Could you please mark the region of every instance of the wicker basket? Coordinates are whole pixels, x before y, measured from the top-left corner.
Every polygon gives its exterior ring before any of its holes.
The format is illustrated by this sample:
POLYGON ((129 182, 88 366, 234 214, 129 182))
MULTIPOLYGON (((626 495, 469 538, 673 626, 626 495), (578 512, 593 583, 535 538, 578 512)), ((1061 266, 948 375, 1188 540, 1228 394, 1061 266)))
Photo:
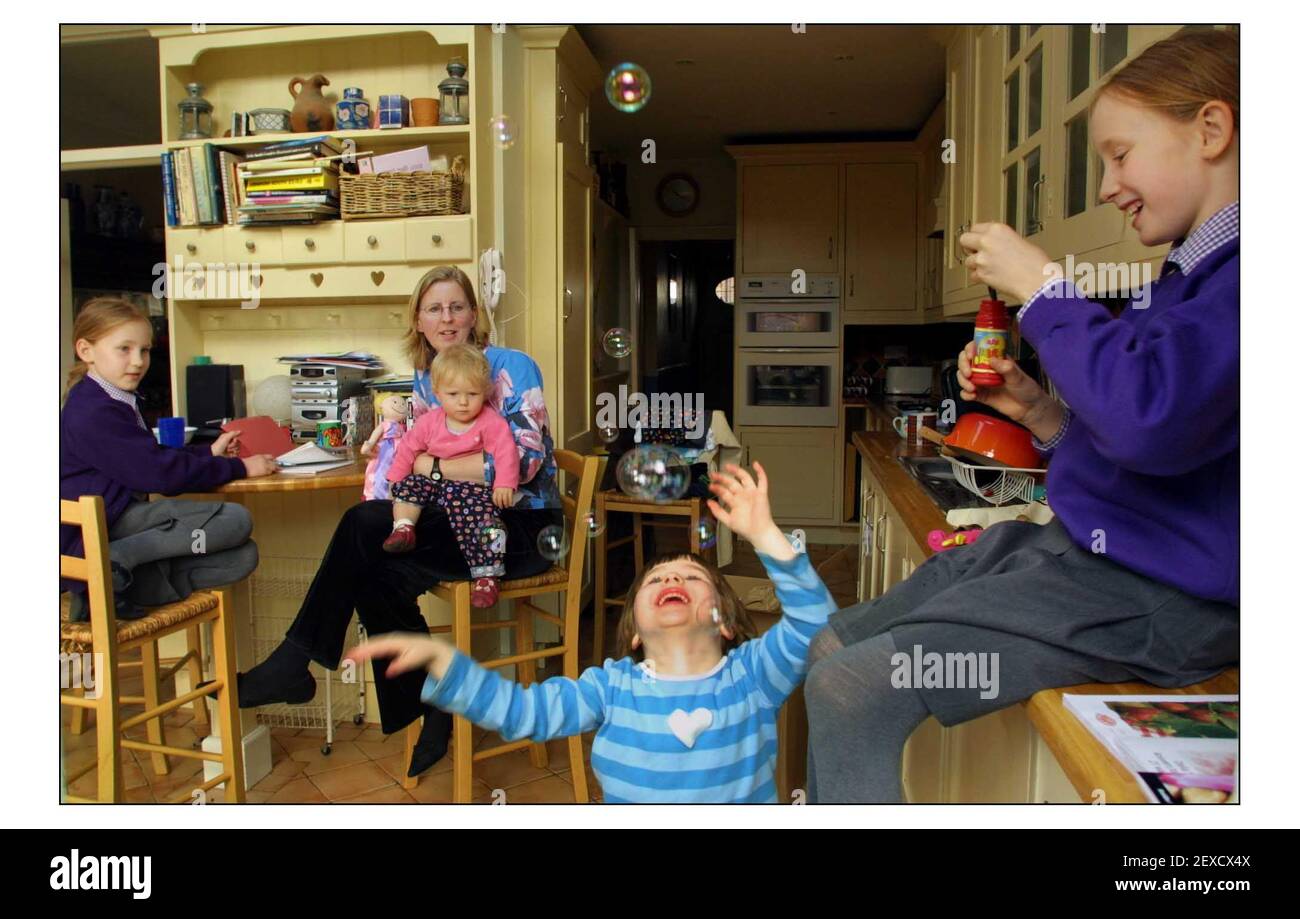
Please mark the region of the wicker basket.
POLYGON ((342 219, 347 220, 400 217, 453 215, 462 213, 466 165, 465 157, 459 155, 453 158, 450 172, 385 173, 381 174, 340 176, 340 206, 342 219))

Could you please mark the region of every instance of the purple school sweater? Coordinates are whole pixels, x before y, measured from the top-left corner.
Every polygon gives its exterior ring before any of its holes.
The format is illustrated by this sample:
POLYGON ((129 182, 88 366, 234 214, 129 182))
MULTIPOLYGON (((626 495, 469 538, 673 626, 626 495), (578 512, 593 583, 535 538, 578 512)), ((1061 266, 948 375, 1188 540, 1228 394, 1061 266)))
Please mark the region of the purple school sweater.
POLYGON ((1056 282, 1050 296, 1038 296, 1020 327, 1074 415, 1050 463, 1047 486, 1050 504, 1078 546, 1094 549, 1104 544, 1105 555, 1128 568, 1199 597, 1239 604, 1240 467, 1239 462, 1239 244, 1235 237, 1209 254, 1185 276, 1176 270, 1155 281, 1147 309, 1134 309, 1132 301, 1116 319, 1104 308, 1082 297, 1069 281, 1056 282))
MULTIPOLYGON (((60 498, 74 501, 84 495, 103 495, 110 528, 139 492, 157 492, 169 495, 208 491, 246 475, 241 459, 213 456, 208 445, 175 448, 162 447, 150 431, 142 427, 131 407, 110 397, 95 381, 85 377, 70 389, 60 416, 60 498)), ((60 526, 60 554, 83 555, 79 527, 60 526)))

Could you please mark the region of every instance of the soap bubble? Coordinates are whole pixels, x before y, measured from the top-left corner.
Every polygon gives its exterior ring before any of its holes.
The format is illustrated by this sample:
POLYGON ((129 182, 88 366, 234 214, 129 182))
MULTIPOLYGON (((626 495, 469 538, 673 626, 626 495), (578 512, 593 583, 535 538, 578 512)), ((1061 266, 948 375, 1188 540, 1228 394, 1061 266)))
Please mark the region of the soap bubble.
POLYGON ((633 448, 621 458, 616 469, 616 478, 621 491, 632 497, 663 503, 679 499, 686 493, 690 483, 690 468, 675 450, 661 446, 650 444, 633 448))
POLYGON ((614 443, 619 437, 621 433, 620 429, 616 427, 599 427, 597 430, 598 435, 603 443, 608 444, 614 443))
POLYGON ((570 546, 567 534, 563 528, 557 525, 549 525, 540 531, 537 541, 538 550, 543 557, 551 561, 559 561, 569 550, 570 546))
POLYGON ((501 149, 507 149, 513 146, 517 137, 514 123, 510 116, 503 114, 493 116, 489 124, 489 131, 497 147, 501 149))
POLYGON ((630 113, 640 110, 651 98, 651 80, 645 69, 635 63, 625 62, 616 66, 609 72, 605 84, 605 93, 611 105, 621 112, 630 113))
POLYGON ((593 512, 589 512, 584 517, 583 528, 589 538, 594 538, 604 532, 605 528, 604 524, 598 520, 597 515, 593 512))
POLYGON ((700 520, 697 526, 697 533, 700 549, 704 550, 712 548, 716 545, 717 539, 716 524, 714 520, 711 516, 706 516, 700 520))
POLYGON ((630 333, 624 328, 616 327, 607 331, 603 337, 603 346, 606 353, 615 358, 626 358, 632 350, 632 342, 630 333))

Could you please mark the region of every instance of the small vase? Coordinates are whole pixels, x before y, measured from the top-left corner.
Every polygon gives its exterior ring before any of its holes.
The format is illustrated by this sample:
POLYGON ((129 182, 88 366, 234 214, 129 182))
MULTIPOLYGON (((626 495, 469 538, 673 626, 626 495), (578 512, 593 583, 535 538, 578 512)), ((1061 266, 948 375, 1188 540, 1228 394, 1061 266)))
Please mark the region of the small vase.
POLYGON ((292 131, 299 133, 327 132, 334 129, 335 121, 333 111, 321 92, 321 87, 329 85, 329 81, 322 74, 316 74, 307 79, 296 77, 289 82, 289 91, 296 101, 290 117, 292 131))
POLYGON ((343 99, 336 104, 336 130, 363 130, 370 128, 370 103, 364 98, 362 89, 358 87, 346 87, 343 93, 343 99))

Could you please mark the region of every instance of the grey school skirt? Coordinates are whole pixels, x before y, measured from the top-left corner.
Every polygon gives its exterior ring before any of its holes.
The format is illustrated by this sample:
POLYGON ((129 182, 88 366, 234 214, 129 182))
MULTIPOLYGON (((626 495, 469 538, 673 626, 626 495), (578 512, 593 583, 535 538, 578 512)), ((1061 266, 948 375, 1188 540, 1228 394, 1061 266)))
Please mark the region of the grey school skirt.
POLYGON ((1161 687, 1178 687, 1210 678, 1239 659, 1239 609, 1232 605, 1195 597, 1134 572, 1101 555, 1075 545, 1059 520, 1042 525, 1008 520, 988 528, 976 544, 934 554, 909 577, 878 599, 843 609, 830 617, 829 624, 845 647, 890 631, 898 650, 914 658, 935 652, 941 655, 996 655, 998 684, 996 696, 988 699, 980 688, 915 686, 938 721, 950 726, 1021 701, 1042 689, 1091 682, 1146 681, 1161 687))

